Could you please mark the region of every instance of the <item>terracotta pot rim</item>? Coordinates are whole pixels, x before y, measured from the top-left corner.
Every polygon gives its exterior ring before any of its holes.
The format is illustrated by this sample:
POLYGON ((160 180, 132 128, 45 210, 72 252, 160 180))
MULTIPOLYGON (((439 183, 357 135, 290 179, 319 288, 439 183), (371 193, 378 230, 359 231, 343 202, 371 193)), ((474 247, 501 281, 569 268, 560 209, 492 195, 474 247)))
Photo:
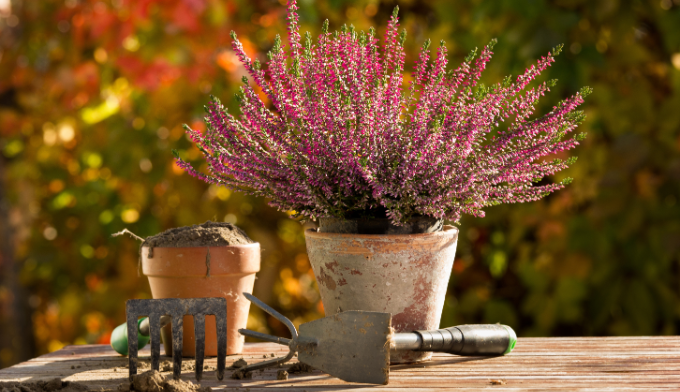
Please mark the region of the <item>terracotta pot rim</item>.
POLYGON ((455 235, 459 234, 459 230, 457 227, 449 225, 444 225, 442 231, 431 233, 399 234, 365 234, 317 232, 317 229, 307 229, 304 233, 306 237, 319 238, 326 238, 331 237, 334 239, 349 239, 354 238, 376 240, 383 238, 390 239, 417 239, 431 237, 455 235))
MULTIPOLYGON (((227 245, 202 246, 188 247, 161 246, 154 246, 153 249, 164 249, 183 250, 204 249, 206 248, 215 249, 233 248, 240 249, 247 249, 260 246, 260 242, 254 242, 249 244, 227 245)), ((148 249, 151 248, 147 245, 143 245, 142 248, 148 249)))

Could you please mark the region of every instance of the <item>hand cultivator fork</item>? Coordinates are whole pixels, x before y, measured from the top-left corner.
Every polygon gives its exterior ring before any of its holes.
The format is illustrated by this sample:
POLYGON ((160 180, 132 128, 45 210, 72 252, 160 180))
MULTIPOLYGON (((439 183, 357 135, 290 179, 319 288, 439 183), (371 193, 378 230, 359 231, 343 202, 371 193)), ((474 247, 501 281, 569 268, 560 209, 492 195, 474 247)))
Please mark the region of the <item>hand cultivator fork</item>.
POLYGON ((127 324, 127 339, 129 362, 129 372, 130 382, 137 371, 138 343, 138 329, 142 329, 138 316, 148 316, 148 330, 151 340, 151 366, 153 370, 159 370, 160 350, 160 338, 161 318, 169 314, 172 324, 173 346, 173 379, 179 379, 181 373, 183 338, 183 317, 191 314, 194 318, 196 351, 195 364, 195 374, 197 381, 201 381, 203 369, 205 338, 205 315, 215 315, 216 321, 218 352, 217 361, 217 379, 222 380, 224 376, 227 344, 226 319, 227 304, 225 298, 203 298, 181 299, 168 298, 170 299, 140 299, 128 300, 126 304, 127 324))

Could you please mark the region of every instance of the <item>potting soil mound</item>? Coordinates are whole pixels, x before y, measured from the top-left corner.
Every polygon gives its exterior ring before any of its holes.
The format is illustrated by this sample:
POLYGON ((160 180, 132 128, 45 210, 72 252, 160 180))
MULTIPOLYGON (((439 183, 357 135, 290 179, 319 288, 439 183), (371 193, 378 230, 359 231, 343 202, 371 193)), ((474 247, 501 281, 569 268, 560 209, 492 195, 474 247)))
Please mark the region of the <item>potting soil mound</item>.
MULTIPOLYGON (((210 392, 211 388, 206 386, 202 387, 191 382, 192 381, 175 380, 171 377, 165 378, 159 371, 151 370, 134 376, 132 382, 127 390, 139 392, 210 392)), ((122 384, 117 391, 121 392, 126 391, 125 384, 122 384)))
POLYGON ((205 247, 216 246, 239 245, 254 243, 242 229, 230 223, 222 222, 214 222, 208 221, 203 224, 173 228, 156 235, 147 237, 142 244, 142 247, 149 247, 151 252, 154 247, 205 247))

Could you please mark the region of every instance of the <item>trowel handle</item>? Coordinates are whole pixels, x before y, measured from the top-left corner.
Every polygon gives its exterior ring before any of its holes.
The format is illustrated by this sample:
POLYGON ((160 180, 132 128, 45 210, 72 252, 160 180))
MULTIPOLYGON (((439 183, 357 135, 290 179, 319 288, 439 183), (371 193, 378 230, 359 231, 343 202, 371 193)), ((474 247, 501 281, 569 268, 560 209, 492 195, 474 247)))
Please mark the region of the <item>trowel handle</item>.
POLYGON ((514 331, 508 326, 497 324, 480 324, 476 325, 465 325, 430 331, 416 331, 412 333, 398 333, 393 335, 394 349, 403 350, 444 352, 459 355, 473 356, 488 355, 503 355, 508 353, 514 348, 517 339, 514 331))

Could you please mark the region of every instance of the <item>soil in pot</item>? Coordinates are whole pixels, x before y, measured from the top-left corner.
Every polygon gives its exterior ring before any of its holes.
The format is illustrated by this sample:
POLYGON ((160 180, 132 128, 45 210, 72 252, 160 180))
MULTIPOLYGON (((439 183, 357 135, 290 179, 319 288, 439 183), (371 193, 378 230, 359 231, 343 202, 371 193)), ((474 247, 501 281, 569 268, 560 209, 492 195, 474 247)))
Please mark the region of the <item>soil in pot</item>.
POLYGON ((331 218, 320 218, 318 232, 356 234, 409 234, 430 233, 442 231, 443 225, 443 220, 431 217, 418 215, 414 215, 401 225, 395 225, 387 216, 387 210, 383 207, 370 209, 371 210, 358 211, 348 214, 347 219, 331 218))
MULTIPOLYGON (((183 298, 224 297, 227 301, 227 354, 236 354, 242 352, 244 337, 238 333, 238 329, 246 327, 250 302, 240 294, 244 292, 252 293, 256 273, 260 269, 260 250, 259 243, 254 242, 239 228, 232 224, 208 221, 203 224, 171 229, 146 239, 142 245, 142 272, 148 277, 153 298, 183 298)), ((193 317, 185 315, 183 329, 183 356, 195 356, 195 346, 193 317)), ((217 356, 215 320, 214 316, 206 316, 205 329, 206 333, 205 356, 217 356)), ((163 338, 166 355, 172 355, 172 326, 166 326, 161 332, 163 338)))

